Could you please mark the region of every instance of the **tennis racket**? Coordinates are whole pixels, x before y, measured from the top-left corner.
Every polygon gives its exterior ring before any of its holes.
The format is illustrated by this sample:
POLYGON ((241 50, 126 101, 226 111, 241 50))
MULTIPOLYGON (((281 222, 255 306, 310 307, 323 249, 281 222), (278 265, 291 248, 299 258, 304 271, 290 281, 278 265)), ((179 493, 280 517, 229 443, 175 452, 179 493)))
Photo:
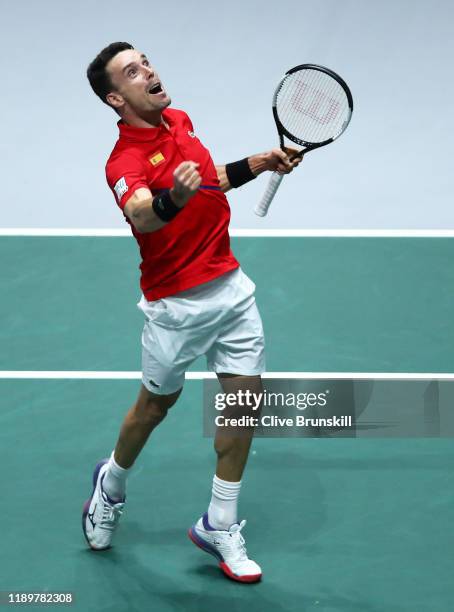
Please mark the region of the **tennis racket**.
MULTIPOLYGON (((346 129, 350 121, 353 109, 353 101, 351 93, 345 81, 333 71, 322 66, 311 64, 302 64, 287 71, 275 90, 272 109, 280 140, 280 146, 284 151, 284 137, 303 148, 290 159, 301 157, 309 151, 329 144, 339 137, 346 129)), ((255 207, 255 213, 260 216, 265 216, 284 176, 274 171, 260 203, 255 207)))

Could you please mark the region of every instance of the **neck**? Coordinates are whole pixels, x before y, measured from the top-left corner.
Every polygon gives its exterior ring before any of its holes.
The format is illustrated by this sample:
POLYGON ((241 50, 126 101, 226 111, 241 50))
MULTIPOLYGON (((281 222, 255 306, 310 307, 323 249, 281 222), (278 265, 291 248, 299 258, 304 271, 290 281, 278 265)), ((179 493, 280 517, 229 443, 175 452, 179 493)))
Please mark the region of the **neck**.
POLYGON ((121 117, 123 122, 129 125, 134 127, 147 128, 157 127, 163 123, 162 113, 161 109, 156 111, 150 112, 142 116, 135 113, 124 112, 126 113, 121 117))

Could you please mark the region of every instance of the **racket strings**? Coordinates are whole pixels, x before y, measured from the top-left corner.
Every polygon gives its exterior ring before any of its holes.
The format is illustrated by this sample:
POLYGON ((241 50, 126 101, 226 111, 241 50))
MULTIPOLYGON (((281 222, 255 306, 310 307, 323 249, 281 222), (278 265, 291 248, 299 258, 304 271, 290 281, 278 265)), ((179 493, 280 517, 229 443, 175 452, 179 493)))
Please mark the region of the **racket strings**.
POLYGON ((310 80, 295 79, 287 89, 283 102, 283 109, 282 114, 285 119, 285 126, 288 131, 301 139, 311 142, 321 142, 337 134, 340 130, 340 126, 336 126, 336 119, 342 106, 336 96, 338 87, 336 82, 330 79, 331 83, 322 82, 318 72, 317 79, 310 80))
POLYGON ((334 97, 338 88, 343 89, 330 77, 326 78, 324 73, 312 70, 305 70, 303 74, 301 72, 287 79, 285 91, 281 90, 283 97, 282 103, 283 110, 282 115, 289 119, 287 123, 291 133, 299 132, 302 128, 305 132, 311 128, 312 137, 311 141, 319 142, 324 131, 332 125, 334 120, 339 113, 340 106, 339 101, 334 97), (310 126, 308 120, 312 120, 310 126))
POLYGON ((318 70, 307 68, 286 76, 282 83, 276 99, 276 110, 280 121, 286 130, 296 138, 311 143, 320 143, 340 135, 348 123, 351 111, 346 93, 338 81, 329 75, 318 70))

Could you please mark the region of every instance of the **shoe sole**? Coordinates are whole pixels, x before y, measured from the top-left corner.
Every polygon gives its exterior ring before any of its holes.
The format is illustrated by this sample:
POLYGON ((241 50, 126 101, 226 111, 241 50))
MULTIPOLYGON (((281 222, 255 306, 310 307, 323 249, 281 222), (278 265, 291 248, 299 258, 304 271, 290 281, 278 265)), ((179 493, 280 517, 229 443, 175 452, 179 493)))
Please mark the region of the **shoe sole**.
POLYGON ((188 535, 191 541, 199 548, 215 557, 219 562, 219 567, 227 577, 237 582, 246 583, 253 583, 258 582, 262 579, 262 574, 256 575, 251 575, 239 576, 232 571, 225 562, 221 554, 217 551, 215 547, 208 542, 202 539, 197 533, 194 524, 188 531, 188 535))
POLYGON ((102 467, 107 463, 108 463, 109 459, 104 459, 96 465, 93 475, 92 481, 93 483, 93 490, 91 495, 89 499, 85 502, 83 507, 82 522, 82 529, 86 540, 91 550, 98 551, 108 550, 111 546, 110 545, 106 547, 98 548, 93 547, 88 538, 86 532, 85 523, 88 513, 89 508, 95 492, 99 473, 102 467))

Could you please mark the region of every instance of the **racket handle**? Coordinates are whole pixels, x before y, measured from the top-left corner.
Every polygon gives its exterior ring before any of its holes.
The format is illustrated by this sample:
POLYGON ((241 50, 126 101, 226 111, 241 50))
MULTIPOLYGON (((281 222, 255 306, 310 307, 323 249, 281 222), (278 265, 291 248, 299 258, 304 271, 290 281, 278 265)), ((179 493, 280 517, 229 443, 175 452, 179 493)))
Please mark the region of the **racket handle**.
POLYGON ((284 176, 283 174, 278 174, 277 172, 273 172, 268 184, 267 188, 260 202, 256 206, 254 211, 256 215, 263 217, 266 216, 267 212, 272 201, 281 183, 284 176))

